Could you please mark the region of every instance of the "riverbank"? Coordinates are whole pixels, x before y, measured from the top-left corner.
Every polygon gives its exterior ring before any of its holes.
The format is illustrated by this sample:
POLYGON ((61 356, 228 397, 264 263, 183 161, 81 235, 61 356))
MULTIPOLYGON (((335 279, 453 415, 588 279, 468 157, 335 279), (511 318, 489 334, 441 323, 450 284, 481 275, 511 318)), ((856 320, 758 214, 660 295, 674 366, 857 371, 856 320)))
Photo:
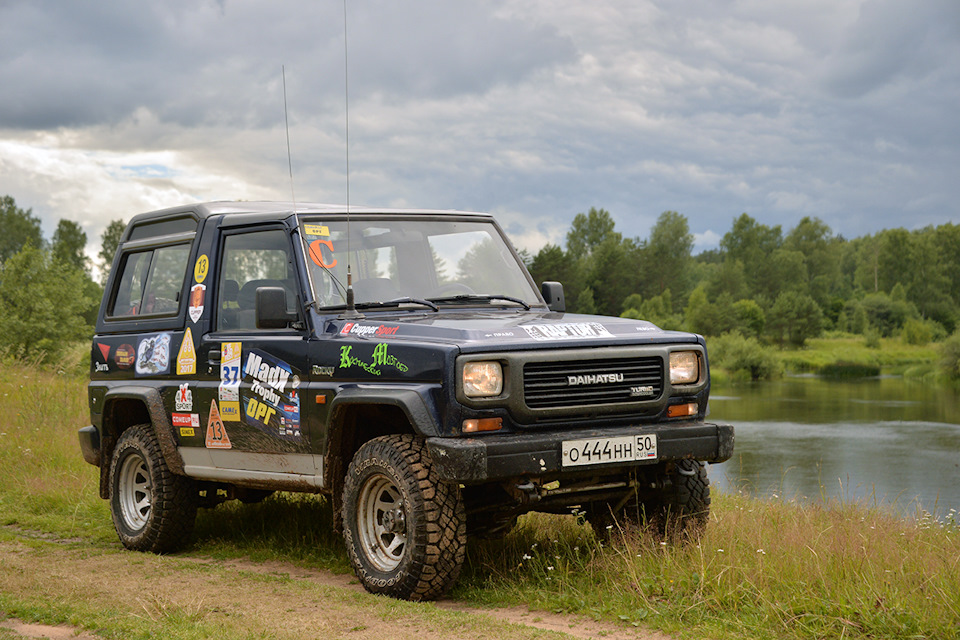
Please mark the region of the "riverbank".
POLYGON ((803 348, 780 349, 774 346, 762 345, 754 339, 726 336, 706 339, 711 358, 711 375, 715 383, 726 384, 761 379, 775 379, 783 375, 814 374, 834 378, 867 378, 882 375, 896 375, 938 384, 946 384, 940 370, 943 343, 929 343, 925 345, 910 345, 897 338, 875 338, 873 343, 862 336, 839 334, 828 337, 809 339, 803 348))
MULTIPOLYGON (((626 628, 655 628, 682 638, 960 638, 960 536, 955 513, 938 523, 922 515, 901 519, 886 511, 837 500, 818 505, 801 504, 777 495, 761 500, 736 492, 715 494, 709 525, 699 541, 661 543, 636 532, 613 531, 611 542, 602 546, 589 527, 578 524, 573 516, 529 515, 504 541, 471 541, 464 574, 449 598, 468 607, 495 607, 519 606, 598 619, 626 628)), ((87 421, 85 378, 7 363, 0 372, 0 511, 0 539, 28 531, 38 539, 49 538, 78 557, 119 551, 106 503, 97 497, 97 470, 81 461, 75 430, 87 421)), ((200 513, 192 545, 163 565, 165 571, 194 575, 196 570, 173 559, 191 558, 217 562, 238 559, 267 566, 274 562, 347 574, 348 566, 342 545, 330 528, 331 510, 323 498, 281 493, 257 505, 227 504, 200 513)), ((94 571, 87 590, 71 590, 53 599, 36 590, 18 590, 18 567, 0 559, 0 613, 31 621, 54 623, 68 621, 76 627, 116 634, 117 624, 91 605, 99 592, 94 571)), ((187 608, 163 610, 163 601, 151 602, 147 617, 117 610, 134 636, 172 628, 175 637, 209 637, 221 627, 191 624, 220 617, 219 599, 228 597, 234 582, 218 584, 214 575, 206 589, 213 595, 193 598, 187 608)), ((435 620, 435 605, 404 608, 416 625, 417 616, 435 620)), ((261 575, 232 574, 230 579, 264 583, 261 575)), ((250 637, 241 628, 220 637, 250 637)), ((384 616, 397 609, 390 601, 382 603, 384 616)), ((270 637, 294 637, 278 631, 270 637)), ((347 637, 352 629, 334 630, 347 637)), ((374 597, 368 607, 381 607, 374 597)))

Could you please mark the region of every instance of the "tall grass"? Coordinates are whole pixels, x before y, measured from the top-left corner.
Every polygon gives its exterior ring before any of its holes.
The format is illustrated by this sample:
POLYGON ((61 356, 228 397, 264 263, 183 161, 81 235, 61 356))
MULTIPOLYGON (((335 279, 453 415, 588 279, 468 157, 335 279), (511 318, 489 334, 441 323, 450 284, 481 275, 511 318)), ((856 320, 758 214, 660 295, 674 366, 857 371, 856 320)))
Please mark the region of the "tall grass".
MULTIPOLYGON (((689 638, 960 638, 960 532, 955 511, 938 522, 922 514, 905 521, 881 509, 844 502, 817 504, 716 493, 709 525, 699 541, 663 544, 638 533, 615 530, 606 546, 571 516, 528 515, 503 541, 471 541, 464 573, 451 595, 477 604, 523 605, 658 628, 689 638)), ((118 546, 106 504, 97 495, 98 471, 81 460, 75 430, 88 422, 85 380, 77 375, 6 361, 0 369, 0 524, 80 540, 94 546, 118 546)), ((342 544, 332 532, 329 502, 317 496, 278 494, 257 505, 226 504, 201 512, 193 544, 185 555, 273 559, 341 571, 348 570, 342 544)))

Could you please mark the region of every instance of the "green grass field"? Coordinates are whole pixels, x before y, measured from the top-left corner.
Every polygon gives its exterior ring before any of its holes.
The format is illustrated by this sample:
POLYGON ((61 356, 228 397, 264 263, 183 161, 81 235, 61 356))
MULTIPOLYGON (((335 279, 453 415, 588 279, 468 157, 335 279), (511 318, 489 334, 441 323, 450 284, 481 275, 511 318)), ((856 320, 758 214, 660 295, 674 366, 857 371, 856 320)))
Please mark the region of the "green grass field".
MULTIPOLYGON (((579 525, 572 516, 527 516, 505 540, 470 543, 465 571, 450 597, 481 606, 527 605, 535 609, 579 614, 625 625, 641 625, 688 638, 960 638, 960 529, 952 511, 944 522, 922 517, 907 521, 878 510, 854 504, 811 505, 782 499, 762 500, 739 494, 715 494, 709 527, 698 543, 662 544, 637 534, 614 531, 612 542, 602 547, 588 527, 579 525)), ((70 554, 114 553, 121 547, 113 531, 107 504, 97 497, 98 471, 81 460, 75 430, 87 422, 85 378, 5 361, 0 378, 0 540, 18 536, 22 531, 69 541, 70 554)), ((330 530, 331 514, 326 500, 315 496, 279 494, 258 505, 225 504, 200 514, 194 541, 179 558, 279 560, 300 566, 346 573, 349 569, 341 542, 330 530)), ((0 591, 0 613, 41 621, 73 620, 97 629, 89 594, 78 592, 54 599, 9 588, 0 591)), ((0 558, 0 584, 18 584, 10 564, 0 558)), ((146 636, 153 627, 146 618, 139 632, 146 636)), ((165 566, 167 571, 187 570, 173 561, 165 566)))

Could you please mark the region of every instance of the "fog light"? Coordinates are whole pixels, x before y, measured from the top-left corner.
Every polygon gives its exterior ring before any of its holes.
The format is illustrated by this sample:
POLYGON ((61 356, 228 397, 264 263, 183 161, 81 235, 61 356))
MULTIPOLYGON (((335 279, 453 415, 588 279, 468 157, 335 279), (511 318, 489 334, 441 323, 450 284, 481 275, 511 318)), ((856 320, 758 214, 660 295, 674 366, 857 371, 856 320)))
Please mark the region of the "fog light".
POLYGON ((691 416, 692 415, 696 415, 698 411, 698 407, 697 403, 686 403, 682 404, 669 406, 667 412, 667 417, 671 418, 691 416))
POLYGON ((462 433, 469 433, 487 431, 495 431, 502 428, 502 418, 484 418, 482 419, 472 419, 464 420, 462 426, 462 433))

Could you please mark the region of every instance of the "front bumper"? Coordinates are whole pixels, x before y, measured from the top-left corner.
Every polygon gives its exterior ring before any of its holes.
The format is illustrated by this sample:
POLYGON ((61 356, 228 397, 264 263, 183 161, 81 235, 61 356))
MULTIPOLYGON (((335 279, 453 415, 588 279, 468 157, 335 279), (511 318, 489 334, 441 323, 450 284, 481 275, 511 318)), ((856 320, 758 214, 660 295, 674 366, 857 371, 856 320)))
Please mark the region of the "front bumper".
POLYGON ((734 426, 695 422, 637 426, 629 428, 618 427, 556 431, 516 434, 492 434, 482 437, 457 438, 445 437, 428 437, 426 443, 435 468, 443 481, 467 484, 475 484, 524 476, 557 476, 569 472, 600 471, 607 472, 681 459, 693 459, 714 463, 723 462, 732 456, 734 444, 734 426), (657 434, 657 459, 582 466, 565 469, 561 467, 561 445, 563 441, 587 438, 603 438, 644 434, 657 434))

